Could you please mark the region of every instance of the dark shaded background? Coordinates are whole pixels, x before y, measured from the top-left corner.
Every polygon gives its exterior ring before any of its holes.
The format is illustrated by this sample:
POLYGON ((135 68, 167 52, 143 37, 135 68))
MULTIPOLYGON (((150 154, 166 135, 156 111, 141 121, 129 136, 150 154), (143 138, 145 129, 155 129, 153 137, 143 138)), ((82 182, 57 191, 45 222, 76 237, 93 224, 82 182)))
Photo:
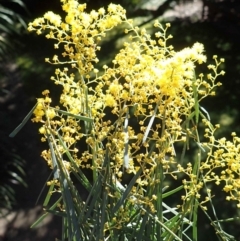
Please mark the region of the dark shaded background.
MULTIPOLYGON (((29 226, 41 213, 40 205, 43 201, 45 189, 36 205, 36 201, 50 173, 47 166, 40 156, 41 151, 47 147, 40 142, 40 136, 38 132, 38 126, 29 122, 15 138, 11 139, 7 136, 22 120, 34 105, 43 90, 47 88, 57 97, 60 89, 53 85, 49 79, 54 72, 54 67, 44 63, 44 58, 53 55, 53 42, 47 40, 42 36, 37 36, 33 33, 25 33, 17 37, 18 42, 15 56, 9 57, 1 64, 1 73, 0 88, 7 91, 0 91, 0 143, 7 143, 9 149, 21 158, 25 164, 24 169, 26 173, 25 179, 28 187, 13 185, 16 193, 16 203, 11 211, 12 219, 8 216, 5 220, 0 222, 0 240, 45 241, 52 240, 56 237, 60 237, 60 219, 50 219, 38 229, 29 230, 29 226)), ((224 84, 217 91, 216 97, 205 100, 202 104, 209 112, 214 123, 221 123, 222 131, 217 135, 229 137, 233 130, 240 136, 240 117, 239 113, 240 99, 240 0, 229 0, 177 1, 168 0, 164 1, 155 1, 148 10, 140 4, 148 1, 133 0, 111 1, 87 0, 88 9, 96 9, 103 6, 107 6, 110 2, 118 3, 124 6, 128 12, 128 16, 133 18, 141 17, 143 21, 149 21, 162 16, 167 16, 166 13, 171 10, 174 14, 168 19, 172 26, 169 31, 174 37, 171 43, 178 50, 191 45, 197 41, 204 44, 208 58, 211 62, 212 55, 216 54, 225 59, 224 69, 226 74, 218 79, 224 84), (191 3, 195 5, 200 1, 202 4, 200 18, 190 14, 191 9, 181 10, 180 6, 191 3), (164 2, 158 7, 159 2, 164 2)), ((58 0, 24 0, 30 14, 14 5, 15 10, 23 15, 28 22, 50 10, 62 14, 61 7, 58 0)), ((226 203, 224 194, 214 202, 220 219, 239 216, 239 212, 233 203, 226 203)), ((202 214, 199 214, 199 221, 202 231, 199 236, 199 240, 217 240, 214 235, 214 231, 207 223, 202 214)), ((239 221, 234 221, 223 224, 226 231, 240 241, 239 221)), ((106 52, 101 53, 105 56, 111 55, 116 51, 114 42, 107 42, 106 52)), ((0 162, 8 161, 0 152, 0 162)))

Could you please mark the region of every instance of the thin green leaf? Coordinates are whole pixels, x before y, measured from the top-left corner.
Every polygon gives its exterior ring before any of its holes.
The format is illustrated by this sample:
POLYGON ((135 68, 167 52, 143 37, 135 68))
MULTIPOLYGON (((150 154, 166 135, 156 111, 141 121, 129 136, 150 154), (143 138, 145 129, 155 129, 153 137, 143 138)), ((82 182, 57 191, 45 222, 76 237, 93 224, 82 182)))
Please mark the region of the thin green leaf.
MULTIPOLYGON (((47 213, 45 213, 36 221, 30 226, 30 228, 34 228, 45 219, 47 215, 49 215, 48 211, 47 213)), ((60 197, 49 209, 49 210, 53 210, 57 207, 58 203, 62 200, 62 197, 60 197)))
MULTIPOLYGON (((88 99, 88 90, 87 86, 84 85, 83 89, 85 97, 83 99, 84 112, 87 116, 91 116, 91 112, 89 108, 88 99), (85 99, 85 103, 84 101, 85 99)), ((84 122, 86 133, 90 133, 92 127, 91 123, 84 121, 84 122)))
POLYGON ((131 180, 127 187, 123 193, 121 197, 117 203, 116 204, 112 211, 113 213, 117 212, 117 210, 121 207, 119 206, 123 205, 129 194, 137 180, 142 172, 142 170, 140 167, 138 171, 131 180))
POLYGON ((101 179, 103 178, 99 175, 97 180, 95 181, 93 186, 91 190, 85 203, 84 210, 88 210, 87 211, 83 218, 83 222, 87 222, 86 221, 91 215, 91 213, 95 211, 94 208, 96 203, 101 203, 102 200, 100 198, 102 188, 102 184, 101 179))
POLYGON ((13 137, 23 128, 26 123, 30 118, 37 105, 37 102, 35 105, 23 120, 21 124, 16 127, 12 133, 10 133, 9 137, 13 137))
POLYGON ((77 218, 75 210, 75 205, 74 207, 72 196, 70 192, 69 182, 71 182, 68 179, 68 175, 64 167, 65 166, 60 164, 61 161, 57 159, 60 172, 60 177, 59 179, 62 192, 63 202, 64 200, 64 206, 66 210, 68 227, 68 237, 71 241, 75 235, 77 240, 80 240, 80 234, 78 226, 77 218))
POLYGON ((54 108, 53 108, 54 110, 64 115, 70 116, 75 118, 78 119, 88 122, 93 122, 93 119, 85 116, 77 115, 70 113, 66 111, 61 110, 54 108))
POLYGON ((193 85, 192 83, 193 93, 195 103, 194 105, 194 109, 196 124, 198 124, 199 118, 199 107, 198 92, 196 84, 195 86, 196 80, 196 76, 194 71, 193 75, 194 73, 193 85))
MULTIPOLYGON (((171 229, 162 222, 155 216, 152 215, 152 214, 142 207, 141 208, 144 212, 145 210, 145 214, 146 212, 149 216, 150 217, 153 219, 161 226, 170 234, 177 240, 180 241, 182 241, 182 239, 180 239, 174 232, 173 233, 171 229)), ((173 239, 165 239, 169 241, 173 239)), ((178 225, 176 225, 176 222, 175 224, 177 227, 176 228, 178 229, 178 225)))
MULTIPOLYGON (((177 212, 174 208, 169 207, 168 205, 163 202, 162 204, 165 209, 169 211, 167 212, 174 214, 172 215, 176 216, 183 215, 179 213, 181 212, 177 212)), ((183 220, 183 221, 187 223, 192 224, 192 222, 188 219, 184 217, 183 220)))
POLYGON ((59 175, 60 187, 62 191, 62 195, 64 203, 64 206, 66 210, 67 218, 66 218, 68 225, 68 236, 71 241, 71 238, 76 237, 77 240, 80 240, 80 232, 78 226, 78 219, 77 219, 75 206, 73 202, 74 196, 73 192, 76 190, 73 186, 69 176, 69 174, 64 165, 60 153, 58 153, 58 150, 57 145, 55 141, 54 136, 52 136, 53 144, 54 147, 56 152, 56 158, 57 166, 59 170, 59 175))
POLYGON ((76 171, 73 171, 73 174, 79 179, 77 180, 82 180, 80 181, 83 186, 84 186, 89 192, 92 187, 92 186, 89 181, 84 174, 81 169, 77 166, 75 161, 72 157, 72 156, 62 138, 59 134, 57 131, 57 135, 60 142, 66 153, 66 154, 70 161, 76 171))
MULTIPOLYGON (((53 170, 49 175, 47 179, 40 192, 37 198, 35 205, 37 205, 38 202, 43 192, 45 187, 47 184, 47 183, 49 180, 53 172, 53 170)), ((48 196, 49 196, 49 200, 51 196, 51 192, 50 194, 50 196, 48 192, 46 199, 48 196)), ((52 187, 53 189, 54 185, 53 182, 50 187, 52 187)), ((45 205, 47 205, 46 203, 45 205)), ((45 201, 44 202, 45 204, 45 201)))
POLYGON ((52 197, 52 192, 54 188, 54 183, 51 183, 51 184, 49 188, 48 192, 45 199, 43 203, 43 207, 46 207, 47 206, 49 202, 51 197, 52 197))
POLYGON ((162 197, 165 198, 172 195, 177 192, 183 189, 183 185, 180 186, 172 190, 162 194, 162 197))
MULTIPOLYGON (((102 197, 102 201, 100 206, 101 212, 101 218, 99 230, 100 231, 99 240, 104 240, 104 226, 106 222, 107 219, 106 214, 108 207, 107 208, 108 202, 108 194, 105 188, 103 188, 102 197)), ((106 156, 104 165, 103 170, 101 184, 103 185, 108 182, 107 181, 108 177, 112 174, 110 174, 109 165, 110 161, 109 159, 108 152, 106 152, 106 156)), ((100 220, 100 218, 97 219, 100 220)))
POLYGON ((235 218, 220 219, 222 220, 213 221, 213 223, 220 222, 228 222, 240 220, 240 217, 234 217, 235 218))
POLYGON ((137 240, 146 240, 143 235, 144 235, 145 228, 147 224, 148 220, 149 222, 149 217, 147 212, 148 211, 142 208, 145 212, 143 217, 142 218, 139 231, 138 230, 137 236, 137 240))
POLYGON ((129 143, 128 130, 128 126, 129 118, 128 120, 129 111, 126 112, 126 117, 125 117, 123 130, 125 134, 124 150, 124 160, 123 167, 127 169, 129 168, 129 153, 128 155, 129 149, 128 151, 129 147, 129 143))
POLYGON ((198 209, 199 205, 198 207, 198 202, 194 201, 193 208, 193 241, 197 241, 198 239, 198 234, 197 229, 198 231, 197 227, 198 213, 198 209))
POLYGON ((143 138, 142 143, 145 143, 146 139, 147 139, 148 135, 153 123, 156 116, 159 105, 160 102, 156 104, 153 115, 151 117, 148 125, 144 134, 143 138))

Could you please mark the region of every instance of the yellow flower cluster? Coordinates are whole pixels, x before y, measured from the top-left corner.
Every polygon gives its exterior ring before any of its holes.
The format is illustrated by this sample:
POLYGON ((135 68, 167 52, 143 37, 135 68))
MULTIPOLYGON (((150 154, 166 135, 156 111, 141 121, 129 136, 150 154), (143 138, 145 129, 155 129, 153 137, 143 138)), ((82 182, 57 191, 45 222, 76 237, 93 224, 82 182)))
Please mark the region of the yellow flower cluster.
MULTIPOLYGON (((204 179, 192 173, 194 168, 190 162, 185 168, 176 162, 174 145, 177 141, 187 146, 190 139, 198 143, 196 128, 199 120, 199 101, 209 95, 214 95, 214 88, 222 83, 216 83, 216 78, 225 73, 217 69, 224 60, 214 56, 215 64, 207 66, 212 73, 196 76, 195 71, 196 65, 206 62, 203 44, 195 43, 192 47, 175 52, 172 46, 168 46, 167 41, 173 37, 166 32, 170 24, 163 26, 157 21, 153 24, 158 30, 152 38, 144 28, 134 27, 132 21, 127 19, 123 7, 111 3, 107 10, 101 8, 97 11, 93 10, 89 13, 85 12, 86 4, 80 4, 75 0, 61 0, 63 9, 67 14, 64 22, 58 15, 51 12, 46 13, 43 18, 38 18, 29 24, 29 31, 35 31, 39 34, 48 30, 46 37, 58 41, 53 47, 63 46, 62 56, 68 60, 62 62, 56 54, 51 61, 48 57, 46 61, 54 64, 65 63, 78 70, 81 78, 76 78, 67 67, 55 70, 55 76, 51 78, 57 85, 62 85, 63 89, 60 99, 61 107, 51 108, 49 94, 44 91, 45 99, 40 99, 34 112, 35 116, 34 121, 43 123, 40 133, 51 139, 58 148, 58 155, 64 155, 67 149, 62 147, 62 141, 73 156, 76 165, 95 170, 101 169, 107 149, 111 161, 110 166, 114 176, 121 182, 123 168, 130 173, 136 173, 141 166, 143 174, 137 181, 139 186, 138 193, 144 193, 144 186, 154 185, 153 173, 160 164, 164 173, 174 176, 178 173, 183 172, 189 176, 189 181, 184 180, 186 195, 181 199, 186 200, 190 195, 199 198, 204 181, 226 181, 224 190, 229 193, 228 199, 240 200, 238 189, 240 185, 239 172, 239 139, 235 138, 233 143, 222 140, 218 141, 216 146, 212 131, 209 136, 209 141, 204 148, 209 148, 209 154, 207 160, 202 162, 200 169, 203 173, 204 179), (95 65, 98 61, 97 54, 102 39, 110 29, 121 23, 126 25, 125 33, 129 36, 128 40, 109 66, 104 65, 102 70, 98 70, 95 65), (83 139, 91 150, 82 149, 78 155, 77 143, 83 139), (212 171, 217 167, 223 167, 220 177, 212 171), (111 119, 106 115, 111 111, 111 119), (189 125, 192 121, 196 125, 189 125)), ((44 151, 42 155, 52 167, 51 156, 49 151, 44 151)), ((135 201, 145 202, 144 197, 135 201)), ((68 165, 67 169, 75 168, 68 165)), ((153 203, 157 197, 153 196, 153 203)), ((131 190, 136 194, 137 190, 131 190)))
POLYGON ((209 139, 208 143, 203 143, 205 148, 209 149, 208 155, 205 161, 201 164, 201 169, 204 175, 204 179, 206 182, 213 181, 218 185, 222 182, 226 183, 225 184, 223 189, 228 195, 225 199, 230 200, 238 201, 237 207, 240 207, 240 138, 236 136, 236 133, 232 132, 233 141, 228 141, 225 137, 218 140, 214 139, 214 131, 220 127, 218 125, 213 129, 205 119, 205 123, 209 127, 205 129, 205 137, 209 139))
MULTIPOLYGON (((67 62, 78 69, 81 74, 88 73, 93 70, 93 63, 97 63, 99 61, 96 55, 96 51, 100 50, 99 43, 106 33, 108 31, 126 19, 125 10, 119 5, 110 4, 106 12, 105 8, 100 8, 98 11, 92 10, 89 14, 85 12, 86 4, 80 4, 75 0, 62 0, 62 8, 67 14, 65 21, 62 21, 60 16, 51 12, 47 12, 42 18, 38 18, 29 24, 28 31, 35 31, 39 34, 46 30, 50 30, 46 37, 48 38, 57 40, 57 42, 54 46, 58 48, 60 44, 64 44, 64 51, 61 56, 68 58, 67 62)), ((59 62, 57 56, 53 57, 53 63, 59 62)))

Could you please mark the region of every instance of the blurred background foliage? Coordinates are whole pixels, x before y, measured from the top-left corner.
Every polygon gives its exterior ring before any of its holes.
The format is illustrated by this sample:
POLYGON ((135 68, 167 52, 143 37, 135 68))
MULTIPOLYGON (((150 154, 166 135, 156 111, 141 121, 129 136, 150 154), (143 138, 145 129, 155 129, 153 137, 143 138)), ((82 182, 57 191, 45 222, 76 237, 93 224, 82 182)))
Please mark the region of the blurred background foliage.
MULTIPOLYGON (((24 169, 27 175, 24 179, 18 180, 19 184, 25 181, 28 185, 28 189, 21 187, 15 188, 15 193, 18 203, 14 208, 34 206, 37 197, 50 172, 40 157, 41 150, 46 147, 40 141, 38 133, 38 127, 29 122, 13 140, 9 140, 8 135, 22 120, 35 103, 37 98, 41 96, 41 92, 45 89, 49 89, 54 97, 54 104, 57 104, 59 94, 61 90, 50 81, 50 77, 54 72, 55 67, 44 62, 45 57, 52 57, 55 53, 53 46, 53 41, 46 40, 44 36, 37 36, 24 30, 24 23, 28 22, 50 10, 63 15, 59 0, 7 0, 0 2, 0 69, 1 73, 0 86, 0 169, 0 177, 1 187, 9 183, 8 172, 13 170, 22 179, 23 158, 26 163, 24 169), (13 167, 8 163, 15 163, 13 167)), ((171 22, 169 33, 174 37, 169 43, 177 50, 190 46, 197 41, 204 44, 209 63, 213 62, 212 57, 215 54, 225 59, 224 70, 226 74, 218 79, 224 84, 216 92, 216 96, 207 99, 202 102, 202 106, 207 109, 214 124, 221 123, 222 129, 216 134, 220 137, 225 136, 229 138, 233 130, 240 136, 240 31, 240 0, 87 0, 80 3, 86 2, 88 10, 106 7, 111 2, 122 5, 127 11, 128 18, 133 18, 137 24, 145 27, 152 33, 157 30, 151 27, 153 20, 158 19, 163 22, 171 22)), ((116 52, 124 35, 117 31, 112 33, 103 43, 99 58, 108 63, 116 52)), ((234 204, 225 201, 224 193, 219 199, 215 199, 215 205, 221 219, 229 217, 236 217, 240 215, 234 204)), ((239 220, 222 224, 226 231, 240 240, 239 220)), ((213 229, 208 224, 200 212, 199 221, 202 225, 202 235, 198 239, 203 241, 207 234, 209 240, 215 240, 210 238, 213 229)), ((206 71, 206 67, 199 67, 199 73, 206 71)), ((221 193, 221 187, 215 188, 217 192, 221 193)), ((0 195, 4 194, 0 188, 0 195)))
MULTIPOLYGON (((15 56, 14 54, 17 48, 20 44, 17 37, 21 34, 23 28, 27 28, 23 17, 14 10, 11 6, 25 8, 23 2, 19 0, 13 0, 5 1, 1 0, 0 3, 0 102, 1 108, 3 104, 8 101, 9 97, 9 91, 7 86, 9 85, 7 76, 9 76, 9 70, 8 61, 15 56)), ((23 168, 24 161, 23 160, 16 151, 14 146, 5 135, 4 131, 9 122, 11 123, 10 117, 0 108, 0 116, 1 114, 0 123, 0 134, 1 138, 0 145, 0 208, 4 208, 11 209, 15 201, 15 195, 14 186, 20 184, 26 186, 26 183, 24 179, 25 172, 23 168)))

